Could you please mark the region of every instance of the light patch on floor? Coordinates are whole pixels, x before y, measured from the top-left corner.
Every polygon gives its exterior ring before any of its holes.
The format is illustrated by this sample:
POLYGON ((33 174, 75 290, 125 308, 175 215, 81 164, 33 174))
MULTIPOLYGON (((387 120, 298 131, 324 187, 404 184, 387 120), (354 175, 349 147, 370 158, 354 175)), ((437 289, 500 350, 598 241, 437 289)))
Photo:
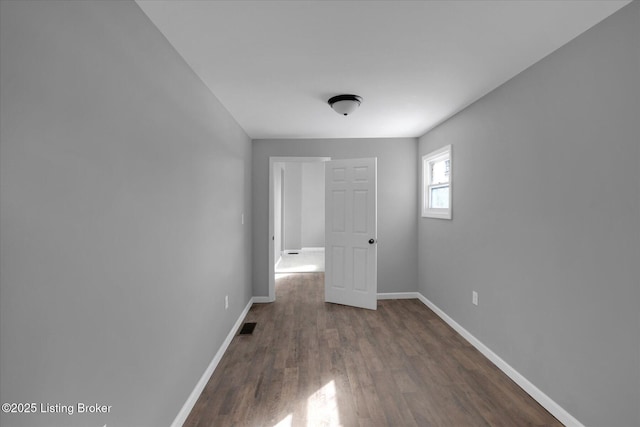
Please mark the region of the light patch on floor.
POLYGON ((334 380, 332 380, 307 399, 307 426, 313 426, 317 425, 328 426, 336 426, 341 425, 340 423, 336 389, 334 380))
POLYGON ((292 424, 293 414, 288 414, 285 418, 278 423, 273 426, 275 427, 292 427, 292 424))
POLYGON ((325 265, 324 248, 303 248, 298 251, 286 251, 289 252, 299 252, 296 254, 291 254, 287 253, 283 254, 280 260, 275 267, 275 273, 292 273, 315 272, 325 272, 325 265))

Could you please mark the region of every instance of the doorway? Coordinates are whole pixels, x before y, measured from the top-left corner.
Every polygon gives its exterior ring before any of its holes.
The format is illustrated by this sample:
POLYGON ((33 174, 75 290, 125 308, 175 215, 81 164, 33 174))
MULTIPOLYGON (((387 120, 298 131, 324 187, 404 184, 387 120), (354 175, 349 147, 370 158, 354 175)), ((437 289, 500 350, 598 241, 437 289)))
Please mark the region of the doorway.
POLYGON ((331 157, 271 157, 269 171, 269 231, 270 235, 269 254, 269 301, 275 301, 275 276, 277 272, 324 271, 324 163, 331 157), (322 263, 318 262, 322 256, 322 263))

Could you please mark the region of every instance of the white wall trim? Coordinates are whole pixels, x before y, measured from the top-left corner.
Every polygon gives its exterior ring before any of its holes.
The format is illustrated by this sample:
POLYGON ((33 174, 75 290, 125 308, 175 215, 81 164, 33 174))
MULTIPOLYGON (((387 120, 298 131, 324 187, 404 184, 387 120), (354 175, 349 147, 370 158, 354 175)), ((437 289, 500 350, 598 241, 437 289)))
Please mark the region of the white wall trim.
POLYGON ((417 292, 401 292, 397 293, 378 293, 377 295, 377 299, 379 300, 398 299, 419 299, 419 295, 421 295, 417 292))
POLYGON ((254 296, 252 300, 254 304, 255 303, 270 303, 274 302, 274 299, 272 299, 268 296, 254 296))
POLYGON ((234 337, 236 332, 244 320, 254 302, 256 297, 253 297, 248 303, 229 333, 223 343, 214 356, 212 360, 186 401, 178 414, 172 423, 170 427, 182 427, 188 416, 196 403, 202 392, 223 356, 234 337))
POLYGON ((558 404, 512 367, 495 353, 449 316, 442 310, 432 302, 420 293, 416 293, 418 299, 433 311, 477 349, 524 390, 534 399, 567 427, 583 427, 585 426, 558 404))

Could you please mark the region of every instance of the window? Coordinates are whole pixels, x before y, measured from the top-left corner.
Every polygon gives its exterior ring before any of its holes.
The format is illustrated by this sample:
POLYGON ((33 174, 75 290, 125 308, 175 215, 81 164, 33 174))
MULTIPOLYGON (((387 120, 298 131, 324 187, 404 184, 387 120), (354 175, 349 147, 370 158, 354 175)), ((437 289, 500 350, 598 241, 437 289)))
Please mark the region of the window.
POLYGON ((452 185, 452 154, 451 145, 447 145, 422 157, 422 174, 423 178, 422 189, 422 216, 432 218, 451 219, 452 185))

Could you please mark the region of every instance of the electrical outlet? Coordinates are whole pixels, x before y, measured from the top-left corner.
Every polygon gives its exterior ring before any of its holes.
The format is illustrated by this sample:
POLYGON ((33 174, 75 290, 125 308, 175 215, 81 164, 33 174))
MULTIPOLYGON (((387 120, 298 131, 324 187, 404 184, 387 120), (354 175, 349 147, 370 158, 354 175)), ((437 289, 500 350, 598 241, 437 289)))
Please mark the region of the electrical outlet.
POLYGON ((225 297, 225 309, 228 309, 229 305, 229 298, 227 294, 225 297))
POLYGON ((478 304, 478 293, 476 291, 472 291, 472 303, 477 306, 478 304))

